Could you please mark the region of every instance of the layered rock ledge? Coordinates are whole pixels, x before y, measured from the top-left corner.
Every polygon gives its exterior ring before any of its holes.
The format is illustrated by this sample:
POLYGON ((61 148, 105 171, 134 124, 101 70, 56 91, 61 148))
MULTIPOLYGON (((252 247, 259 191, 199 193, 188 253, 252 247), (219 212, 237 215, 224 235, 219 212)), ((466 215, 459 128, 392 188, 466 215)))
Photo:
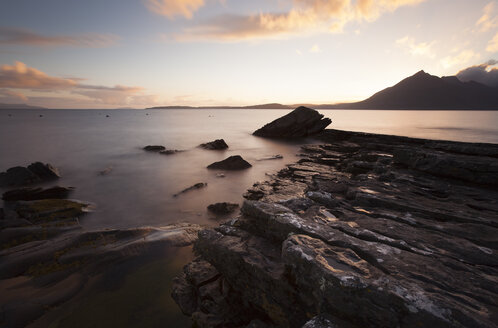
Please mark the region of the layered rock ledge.
POLYGON ((257 183, 245 195, 246 200, 239 215, 215 228, 201 231, 194 245, 198 258, 186 266, 183 273, 174 282, 173 296, 185 314, 190 315, 199 327, 495 327, 498 320, 498 201, 498 145, 437 141, 331 130, 327 130, 318 135, 318 144, 302 146, 301 161, 285 168, 268 181, 257 183))

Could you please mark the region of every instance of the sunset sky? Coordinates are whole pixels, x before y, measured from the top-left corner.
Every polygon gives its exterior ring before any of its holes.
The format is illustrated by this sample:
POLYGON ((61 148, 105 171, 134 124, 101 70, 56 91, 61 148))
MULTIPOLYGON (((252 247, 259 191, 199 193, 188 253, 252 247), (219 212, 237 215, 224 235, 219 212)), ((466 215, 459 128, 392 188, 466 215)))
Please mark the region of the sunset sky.
POLYGON ((454 75, 466 67, 490 63, 479 68, 488 73, 497 67, 493 59, 498 59, 498 1, 478 0, 192 0, 1 0, 0 5, 0 103, 24 103, 54 108, 107 108, 130 107, 139 108, 162 105, 242 105, 278 102, 287 104, 304 103, 331 103, 360 100, 422 69, 434 75, 454 75))

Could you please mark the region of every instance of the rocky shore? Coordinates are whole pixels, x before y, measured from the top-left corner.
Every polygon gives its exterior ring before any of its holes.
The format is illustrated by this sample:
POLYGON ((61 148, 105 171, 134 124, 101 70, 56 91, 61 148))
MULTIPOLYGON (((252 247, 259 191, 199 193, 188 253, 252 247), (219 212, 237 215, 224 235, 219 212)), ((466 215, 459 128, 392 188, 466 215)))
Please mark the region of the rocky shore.
POLYGON ((239 215, 215 228, 200 231, 193 247, 198 257, 184 268, 184 272, 175 279, 172 295, 184 313, 191 316, 198 327, 496 327, 498 317, 498 145, 439 141, 331 130, 325 130, 316 136, 316 144, 302 146, 301 161, 283 169, 267 181, 257 183, 244 195, 246 199, 239 215))

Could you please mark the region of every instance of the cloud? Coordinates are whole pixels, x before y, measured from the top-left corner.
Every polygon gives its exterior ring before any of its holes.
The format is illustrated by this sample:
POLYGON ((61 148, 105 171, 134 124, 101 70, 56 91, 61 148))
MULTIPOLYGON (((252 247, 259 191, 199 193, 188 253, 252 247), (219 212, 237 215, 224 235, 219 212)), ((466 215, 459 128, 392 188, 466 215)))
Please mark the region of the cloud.
MULTIPOLYGON (((12 65, 4 65, 0 67, 0 95, 7 97, 28 100, 17 90, 28 90, 37 92, 41 91, 46 92, 64 92, 89 98, 95 103, 110 105, 127 105, 142 104, 146 102, 157 101, 157 97, 153 95, 147 95, 142 87, 117 85, 113 87, 84 84, 80 82, 85 79, 77 78, 63 78, 50 76, 39 70, 32 68, 21 62, 16 62, 12 65)), ((47 99, 58 97, 46 97, 47 99)), ((45 99, 45 97, 38 97, 45 99)), ((30 97, 31 100, 35 99, 30 97)))
POLYGON ((116 44, 119 39, 118 36, 111 34, 88 34, 72 36, 65 35, 55 36, 50 36, 42 35, 26 29, 5 27, 0 27, 0 44, 13 45, 47 46, 65 46, 92 47, 107 47, 116 44))
POLYGON ((305 0, 293 0, 291 9, 286 12, 274 13, 262 13, 251 15, 221 15, 184 30, 176 39, 181 40, 217 40, 228 41, 260 38, 281 38, 304 33, 330 32, 335 33, 342 32, 346 24, 352 22, 373 21, 379 18, 382 14, 395 11, 399 7, 418 4, 427 0, 305 0))
POLYGON ((27 103, 28 99, 24 94, 10 90, 6 89, 0 89, 0 102, 7 103, 27 103))
POLYGON ((166 16, 171 19, 177 16, 182 16, 189 19, 193 17, 193 13, 205 4, 203 0, 143 0, 148 10, 159 15, 166 16))
POLYGON ((498 31, 494 36, 488 43, 486 49, 489 52, 493 52, 491 53, 498 52, 498 31))
POLYGON ((48 75, 34 68, 27 67, 24 63, 16 61, 13 66, 5 65, 0 67, 0 88, 32 89, 45 90, 55 90, 69 89, 75 87, 78 83, 72 79, 68 79, 48 76, 48 75))
POLYGON ((458 79, 464 82, 470 81, 474 81, 493 87, 498 87, 498 67, 491 68, 491 66, 498 64, 497 60, 492 59, 487 62, 479 65, 469 67, 459 71, 456 75, 458 79))
POLYGON ((472 50, 463 50, 458 54, 454 56, 448 56, 442 59, 441 63, 444 68, 449 68, 455 66, 464 64, 477 59, 481 56, 480 55, 472 50))
POLYGON ((400 46, 405 47, 409 53, 415 56, 423 56, 431 58, 436 57, 432 50, 432 46, 436 43, 434 41, 430 43, 423 42, 417 43, 414 38, 409 36, 406 36, 402 38, 395 41, 400 46))
POLYGON ((480 30, 481 32, 485 32, 491 29, 498 27, 498 14, 495 13, 495 10, 496 2, 493 1, 486 5, 483 9, 483 14, 476 23, 476 25, 480 30))
POLYGON ((320 53, 321 51, 320 47, 319 46, 315 44, 315 45, 312 46, 309 50, 309 52, 314 53, 320 53))

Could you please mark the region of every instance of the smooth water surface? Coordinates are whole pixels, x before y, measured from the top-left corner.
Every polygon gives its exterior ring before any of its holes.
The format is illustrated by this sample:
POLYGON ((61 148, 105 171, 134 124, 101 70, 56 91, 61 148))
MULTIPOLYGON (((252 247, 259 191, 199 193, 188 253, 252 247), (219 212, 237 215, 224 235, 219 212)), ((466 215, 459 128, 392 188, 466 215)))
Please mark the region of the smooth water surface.
MULTIPOLYGON (((215 224, 205 207, 212 203, 226 201, 240 203, 244 192, 255 182, 266 178, 266 173, 275 173, 289 163, 296 162, 300 144, 262 139, 251 135, 254 130, 290 111, 284 110, 218 110, 0 110, 0 172, 17 165, 25 166, 34 161, 49 162, 60 169, 62 177, 56 184, 76 187, 72 198, 95 203, 95 211, 80 221, 88 229, 123 228, 147 225, 159 226, 181 221, 209 224, 215 224), (224 159, 231 155, 240 155, 254 166, 250 169, 236 172, 213 171, 205 169, 210 163, 224 159), (142 147, 155 144, 187 151, 167 156, 143 151, 142 147), (225 151, 210 151, 198 148, 198 144, 224 138, 230 148, 225 151), (198 182, 208 182, 208 187, 173 198, 172 195, 198 182), (276 154, 284 155, 284 160, 258 160, 276 154), (98 174, 107 168, 110 172, 105 175, 98 174), (221 172, 225 174, 224 179, 216 176, 221 172)), ((498 142, 498 112, 430 111, 322 110, 323 114, 333 120, 330 128, 428 138, 478 142, 498 142)))

